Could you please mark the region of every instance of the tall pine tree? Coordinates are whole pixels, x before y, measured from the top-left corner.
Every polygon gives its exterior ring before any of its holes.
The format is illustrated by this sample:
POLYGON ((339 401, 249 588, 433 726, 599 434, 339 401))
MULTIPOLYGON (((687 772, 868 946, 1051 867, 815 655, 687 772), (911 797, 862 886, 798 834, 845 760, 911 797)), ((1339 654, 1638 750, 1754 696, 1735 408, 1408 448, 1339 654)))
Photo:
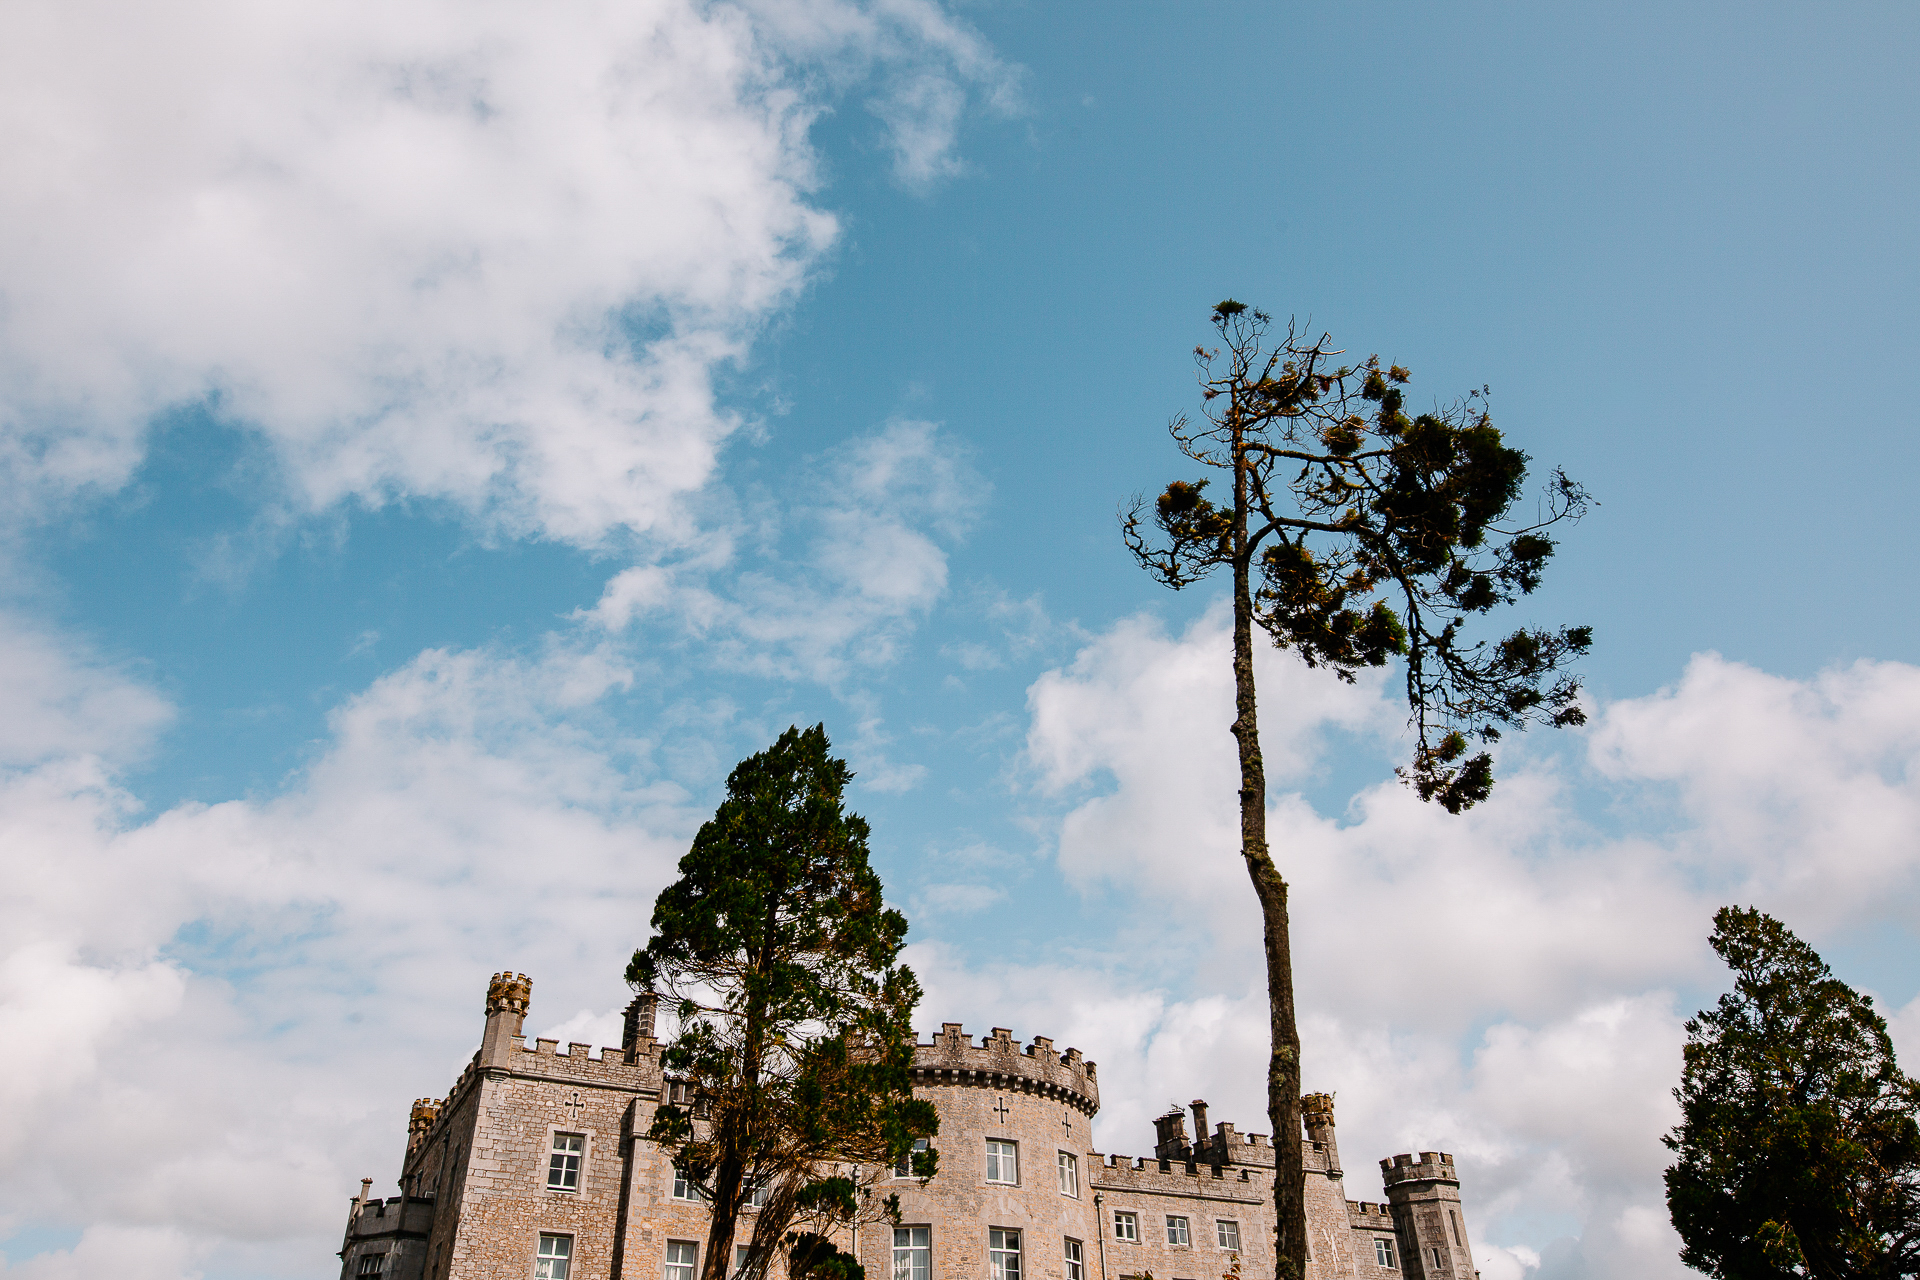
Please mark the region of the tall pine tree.
POLYGON ((1558 471, 1530 518, 1512 519, 1529 462, 1493 425, 1482 392, 1417 415, 1405 411, 1406 369, 1372 358, 1345 364, 1324 334, 1316 340, 1291 325, 1276 338, 1269 316, 1228 299, 1213 309, 1221 349, 1196 348, 1204 408, 1199 422, 1176 416, 1169 431, 1186 459, 1221 473, 1230 488, 1210 499, 1207 478, 1172 481, 1149 508, 1142 498, 1122 512, 1123 535, 1142 567, 1168 587, 1184 589, 1225 566, 1231 575, 1235 718, 1229 728, 1238 746, 1241 855, 1262 910, 1270 1011, 1269 1114, 1276 1150, 1276 1259, 1280 1280, 1301 1280, 1307 1259, 1300 1107, 1301 1061, 1291 962, 1289 887, 1269 848, 1253 659, 1255 631, 1349 682, 1360 669, 1401 659, 1416 745, 1403 775, 1420 796, 1457 813, 1486 798, 1493 783, 1491 754, 1474 748, 1530 723, 1579 724, 1578 682, 1563 669, 1590 646, 1589 628, 1519 629, 1499 638, 1481 631, 1486 615, 1536 590, 1555 547, 1549 527, 1579 517, 1589 500, 1581 488, 1558 471))

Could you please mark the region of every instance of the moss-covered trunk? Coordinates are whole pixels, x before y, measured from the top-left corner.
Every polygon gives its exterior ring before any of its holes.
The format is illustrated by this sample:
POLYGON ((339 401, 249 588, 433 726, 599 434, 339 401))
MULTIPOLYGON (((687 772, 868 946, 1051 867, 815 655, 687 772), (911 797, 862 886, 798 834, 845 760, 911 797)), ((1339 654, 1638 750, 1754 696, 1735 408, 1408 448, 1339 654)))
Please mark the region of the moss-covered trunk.
POLYGON ((1237 414, 1233 418, 1234 506, 1233 549, 1234 600, 1233 661, 1236 716, 1232 726, 1238 749, 1241 779, 1239 790, 1242 854, 1261 908, 1269 997, 1271 1051, 1267 1079, 1268 1109, 1275 1155, 1276 1280, 1303 1280, 1307 1256, 1300 1106, 1300 1051, 1291 966, 1287 886, 1270 856, 1266 838, 1266 786, 1260 745, 1253 659, 1253 620, 1248 539, 1248 464, 1237 414))

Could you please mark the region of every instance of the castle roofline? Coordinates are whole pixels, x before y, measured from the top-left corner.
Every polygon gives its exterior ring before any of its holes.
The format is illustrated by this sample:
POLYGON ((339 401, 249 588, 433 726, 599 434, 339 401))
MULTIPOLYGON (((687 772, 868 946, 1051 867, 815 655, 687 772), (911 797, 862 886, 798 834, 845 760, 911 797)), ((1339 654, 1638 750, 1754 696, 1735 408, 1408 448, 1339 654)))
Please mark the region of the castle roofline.
POLYGON ((994 1028, 975 1045, 960 1023, 942 1023, 942 1030, 926 1043, 915 1043, 913 1068, 914 1084, 929 1086, 970 1086, 1013 1089, 1056 1097, 1092 1116, 1099 1106, 1096 1063, 1085 1059, 1076 1047, 1057 1052, 1050 1037, 1037 1036, 1023 1048, 1006 1028, 994 1028))

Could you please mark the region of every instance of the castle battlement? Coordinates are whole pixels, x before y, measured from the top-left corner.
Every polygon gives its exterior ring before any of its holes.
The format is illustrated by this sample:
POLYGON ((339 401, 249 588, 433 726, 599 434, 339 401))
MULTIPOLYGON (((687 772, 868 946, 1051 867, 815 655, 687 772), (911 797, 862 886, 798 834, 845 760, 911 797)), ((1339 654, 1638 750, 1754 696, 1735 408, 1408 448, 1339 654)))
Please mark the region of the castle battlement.
POLYGON ((1187 1161, 1091 1152, 1089 1169, 1091 1186, 1097 1191, 1185 1196, 1259 1202, 1265 1198, 1257 1169, 1207 1164, 1187 1161))
MULTIPOLYGON (((1304 1095, 1300 1147, 1210 1119, 1204 1099, 1191 1102, 1192 1140, 1181 1108, 1156 1117, 1152 1155, 1093 1152, 1090 1120, 1100 1105, 1096 1064, 1040 1035, 1022 1045, 1005 1027, 971 1038, 960 1023, 945 1023, 928 1041, 912 1043, 913 1094, 939 1113, 939 1168, 929 1180, 877 1171, 916 1234, 911 1249, 933 1249, 937 1276, 981 1274, 996 1232, 1015 1231, 1037 1261, 1066 1241, 1065 1260, 1107 1277, 1223 1275, 1272 1278, 1276 1159, 1301 1160, 1314 1258, 1306 1279, 1467 1280, 1475 1274, 1452 1155, 1442 1152, 1405 1153, 1382 1162, 1388 1203, 1345 1201, 1331 1094, 1304 1095)), ((353 1200, 340 1253, 342 1280, 464 1280, 533 1275, 541 1259, 565 1258, 575 1280, 630 1280, 680 1274, 707 1235, 706 1207, 697 1197, 673 1196, 672 1152, 646 1137, 660 1106, 700 1102, 697 1089, 664 1073, 663 1048, 654 1035, 659 996, 641 991, 626 1010, 619 1048, 522 1035, 533 982, 521 972, 502 971, 488 984, 482 1041, 444 1098, 416 1098, 407 1114, 399 1198, 375 1199, 367 1178, 353 1200)), ((895 1272, 894 1232, 837 1233, 870 1277, 895 1272)))
POLYGON ((1388 1188, 1402 1183, 1428 1182, 1445 1182, 1458 1186, 1458 1176, 1451 1154, 1442 1152, 1420 1152, 1417 1160, 1410 1154, 1400 1154, 1380 1161, 1383 1181, 1388 1188))
POLYGON ((915 1043, 912 1080, 918 1085, 971 1085, 1014 1090, 1055 1097, 1090 1116, 1099 1109, 1096 1063, 1085 1059, 1077 1048, 1056 1051, 1050 1038, 1039 1036, 1023 1048, 1006 1028, 995 1028, 975 1046, 960 1023, 945 1023, 929 1043, 915 1043))

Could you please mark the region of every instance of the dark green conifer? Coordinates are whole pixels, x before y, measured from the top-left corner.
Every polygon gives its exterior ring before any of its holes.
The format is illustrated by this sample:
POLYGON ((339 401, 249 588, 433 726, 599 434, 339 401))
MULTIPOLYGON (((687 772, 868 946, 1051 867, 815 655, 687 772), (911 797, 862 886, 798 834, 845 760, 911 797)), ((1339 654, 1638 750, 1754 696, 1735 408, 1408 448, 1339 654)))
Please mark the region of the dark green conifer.
POLYGON ((1777 920, 1756 910, 1724 907, 1716 915, 1711 944, 1735 974, 1734 989, 1688 1023, 1682 1083, 1675 1091, 1683 1119, 1664 1141, 1679 1156, 1666 1173, 1668 1203, 1687 1265, 1723 1280, 1892 1280, 1920 1275, 1920 1085, 1900 1072, 1885 1024, 1868 998, 1837 979, 1815 951, 1777 920))
POLYGON ((733 1242, 743 1213, 758 1195, 745 1276, 760 1280, 778 1248, 800 1251, 791 1263, 819 1274, 859 1280, 821 1241, 839 1226, 897 1215, 897 1197, 874 1198, 871 1186, 907 1158, 918 1177, 933 1176, 936 1154, 912 1147, 938 1130, 934 1107, 911 1094, 912 1014, 921 993, 911 969, 895 964, 909 928, 903 915, 883 903, 881 882, 868 863, 868 823, 842 806, 851 771, 833 755, 823 726, 785 731, 772 747, 741 762, 728 778, 726 797, 680 863, 681 877, 660 892, 652 919, 654 936, 633 958, 626 977, 637 989, 662 992, 679 1015, 679 1035, 664 1049, 664 1065, 690 1087, 686 1104, 660 1106, 647 1136, 675 1151, 677 1164, 713 1210, 702 1280, 734 1276, 733 1242))

